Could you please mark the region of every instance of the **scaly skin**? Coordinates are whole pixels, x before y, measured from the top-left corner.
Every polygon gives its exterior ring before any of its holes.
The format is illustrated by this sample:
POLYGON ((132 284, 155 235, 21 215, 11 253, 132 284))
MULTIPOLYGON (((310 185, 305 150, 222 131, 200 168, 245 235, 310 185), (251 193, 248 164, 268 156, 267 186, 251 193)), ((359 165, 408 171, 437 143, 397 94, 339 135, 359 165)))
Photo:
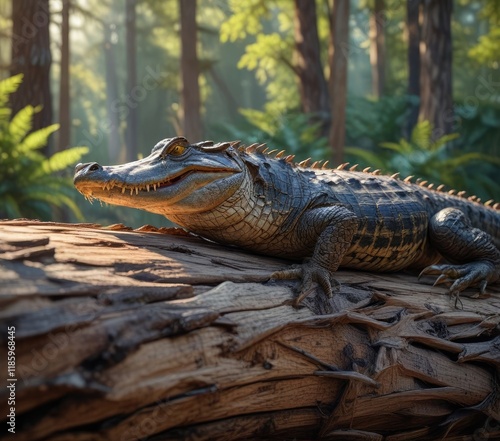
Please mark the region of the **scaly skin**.
POLYGON ((162 140, 147 158, 121 165, 103 167, 95 163, 76 165, 74 183, 78 190, 90 200, 95 198, 112 204, 138 208, 164 215, 170 220, 203 237, 224 244, 235 245, 258 253, 299 260, 306 259, 303 264, 272 274, 276 278, 302 278, 302 295, 308 294, 316 281, 328 295, 332 295, 333 274, 339 266, 374 271, 394 271, 409 267, 423 269, 422 274, 439 274, 436 283, 449 283, 451 293, 456 296, 469 286, 478 286, 483 293, 487 284, 500 279, 500 211, 475 202, 392 177, 341 169, 332 170, 292 163, 292 156, 282 158, 282 151, 274 157, 264 153, 265 145, 255 145, 245 148, 236 143, 218 143, 206 142, 191 144, 183 137, 162 140), (444 258, 453 264, 435 265, 444 258))

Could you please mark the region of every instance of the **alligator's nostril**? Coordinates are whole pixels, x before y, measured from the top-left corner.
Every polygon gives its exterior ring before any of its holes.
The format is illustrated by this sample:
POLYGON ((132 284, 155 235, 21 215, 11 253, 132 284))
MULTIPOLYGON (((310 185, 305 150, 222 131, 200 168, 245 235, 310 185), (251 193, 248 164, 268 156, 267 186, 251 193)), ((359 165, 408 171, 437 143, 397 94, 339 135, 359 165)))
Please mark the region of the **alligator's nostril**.
POLYGON ((75 173, 79 172, 86 164, 80 163, 78 163, 75 167, 75 173))

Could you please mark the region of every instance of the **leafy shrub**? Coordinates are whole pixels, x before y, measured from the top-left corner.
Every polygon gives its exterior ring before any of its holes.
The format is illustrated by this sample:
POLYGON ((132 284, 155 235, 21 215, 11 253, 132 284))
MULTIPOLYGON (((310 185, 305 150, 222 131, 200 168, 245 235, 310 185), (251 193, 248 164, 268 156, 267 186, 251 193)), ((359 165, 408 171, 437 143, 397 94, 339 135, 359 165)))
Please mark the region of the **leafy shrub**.
POLYGON ((455 115, 457 119, 457 126, 461 134, 460 143, 465 146, 469 146, 476 151, 481 151, 495 156, 500 157, 500 106, 494 103, 482 102, 475 105, 469 105, 466 103, 459 103, 455 108, 455 115))
POLYGON ((398 172, 404 177, 411 175, 438 184, 444 184, 451 188, 461 190, 465 189, 485 199, 498 198, 500 187, 490 176, 495 168, 500 167, 500 158, 494 157, 481 152, 466 150, 462 145, 452 141, 460 138, 458 134, 445 135, 437 140, 432 140, 432 126, 427 120, 417 124, 413 130, 409 140, 402 138, 397 142, 386 142, 380 143, 379 148, 372 151, 354 147, 347 147, 346 152, 354 162, 358 162, 363 166, 369 166, 389 173, 398 172))
POLYGON ((413 107, 418 106, 419 98, 414 96, 404 95, 402 96, 384 96, 379 99, 371 99, 363 97, 349 97, 348 104, 346 111, 346 144, 368 149, 376 147, 383 142, 397 141, 401 136, 404 127, 407 122, 410 112, 413 107))
POLYGON ((240 111, 245 119, 239 126, 231 125, 220 125, 218 130, 222 139, 229 139, 240 140, 248 145, 254 143, 266 143, 270 149, 286 150, 286 154, 296 154, 298 160, 310 157, 315 159, 326 158, 330 156, 328 141, 325 137, 319 137, 320 123, 311 123, 311 116, 300 113, 291 113, 275 117, 266 112, 250 109, 244 109, 240 111))
POLYGON ((54 207, 67 207, 77 218, 82 219, 82 214, 72 198, 75 192, 70 179, 57 174, 76 162, 88 151, 87 147, 74 147, 55 154, 48 158, 38 151, 47 144, 49 136, 59 128, 59 124, 54 124, 31 133, 33 116, 41 108, 28 105, 11 118, 11 110, 8 106, 9 95, 16 91, 22 80, 22 74, 0 81, 0 218, 13 218, 26 217, 31 218, 50 219, 54 207))

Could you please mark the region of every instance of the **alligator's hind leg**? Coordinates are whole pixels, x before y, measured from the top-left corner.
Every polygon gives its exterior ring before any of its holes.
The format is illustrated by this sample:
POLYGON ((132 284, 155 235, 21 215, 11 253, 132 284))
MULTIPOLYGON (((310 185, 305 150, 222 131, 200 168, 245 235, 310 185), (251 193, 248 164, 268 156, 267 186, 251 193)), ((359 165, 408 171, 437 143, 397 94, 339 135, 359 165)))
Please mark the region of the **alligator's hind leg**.
POLYGON ((453 208, 446 208, 434 215, 430 222, 429 229, 429 235, 432 246, 439 251, 441 255, 454 264, 431 265, 422 271, 421 275, 435 274, 439 276, 435 284, 451 282, 450 293, 458 298, 461 291, 471 286, 479 286, 480 292, 484 293, 487 283, 500 280, 500 250, 496 248, 490 236, 482 230, 473 227, 469 220, 461 210, 453 208))

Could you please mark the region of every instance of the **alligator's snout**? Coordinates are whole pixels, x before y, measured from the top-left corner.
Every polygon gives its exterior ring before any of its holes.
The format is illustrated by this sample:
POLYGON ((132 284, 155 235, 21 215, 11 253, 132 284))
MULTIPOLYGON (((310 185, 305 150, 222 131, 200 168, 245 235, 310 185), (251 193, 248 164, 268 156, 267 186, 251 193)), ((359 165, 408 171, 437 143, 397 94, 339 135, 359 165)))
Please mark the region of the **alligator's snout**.
POLYGON ((75 174, 76 174, 84 170, 84 174, 100 170, 102 170, 102 166, 95 162, 91 162, 93 163, 78 163, 75 167, 75 174))

